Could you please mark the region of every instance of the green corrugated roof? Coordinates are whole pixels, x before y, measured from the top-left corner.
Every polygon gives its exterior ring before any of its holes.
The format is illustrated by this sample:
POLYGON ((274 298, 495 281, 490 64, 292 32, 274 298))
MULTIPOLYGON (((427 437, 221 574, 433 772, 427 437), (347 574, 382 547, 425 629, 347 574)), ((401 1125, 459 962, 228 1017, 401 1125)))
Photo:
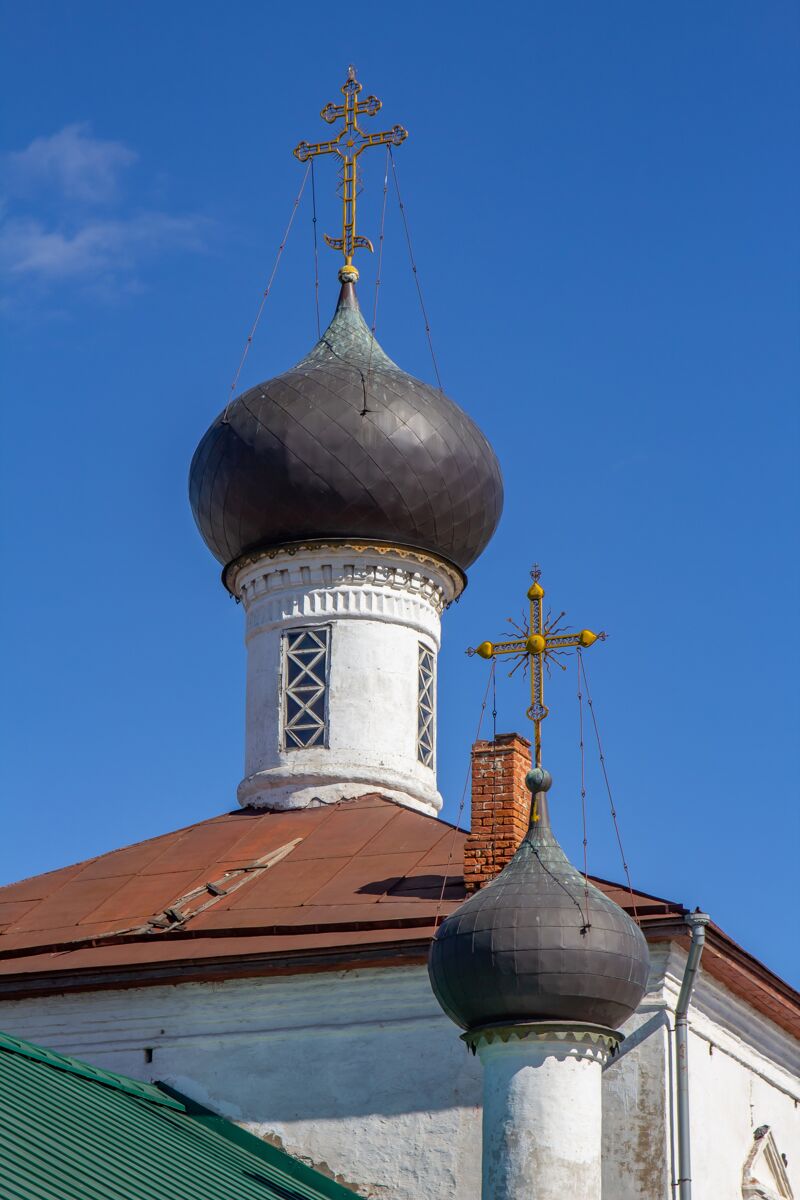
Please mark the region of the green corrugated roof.
POLYGON ((9 1200, 351 1200, 357 1195, 180 1094, 93 1067, 77 1060, 0 1033, 0 1194, 9 1200))

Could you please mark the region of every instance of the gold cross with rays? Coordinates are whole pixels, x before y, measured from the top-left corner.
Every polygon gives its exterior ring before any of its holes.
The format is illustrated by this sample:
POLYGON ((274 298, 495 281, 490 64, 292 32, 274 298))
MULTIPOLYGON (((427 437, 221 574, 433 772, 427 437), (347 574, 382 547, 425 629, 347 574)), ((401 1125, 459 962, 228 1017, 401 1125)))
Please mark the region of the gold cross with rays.
POLYGON ((551 664, 567 669, 559 660, 564 651, 574 648, 586 648, 608 636, 603 632, 596 634, 587 629, 574 633, 561 628, 564 611, 553 618, 549 610, 545 615, 543 610, 544 590, 540 583, 541 570, 537 563, 531 571, 532 584, 527 593, 530 606, 529 619, 520 626, 508 619, 521 636, 513 640, 495 643, 485 641, 475 648, 469 648, 467 653, 487 660, 507 655, 517 656, 518 660, 510 674, 522 666, 530 670, 531 704, 526 714, 534 723, 534 764, 541 768, 541 723, 550 712, 544 702, 544 671, 550 672, 551 664))
POLYGON ((382 102, 372 94, 362 101, 357 98, 363 88, 356 78, 355 67, 350 64, 346 81, 341 90, 344 95, 344 104, 327 104, 320 113, 322 119, 330 124, 343 117, 344 127, 335 139, 311 144, 302 140, 292 153, 303 163, 318 155, 337 154, 342 161, 342 189, 343 209, 342 238, 334 238, 324 235, 327 246, 344 252, 345 266, 339 271, 342 282, 356 282, 359 273, 352 263, 354 251, 361 248, 374 251, 370 239, 356 233, 356 200, 359 183, 357 165, 358 156, 368 147, 382 145, 399 146, 408 136, 406 129, 399 125, 379 133, 365 133, 358 125, 358 116, 374 116, 381 110, 382 102))

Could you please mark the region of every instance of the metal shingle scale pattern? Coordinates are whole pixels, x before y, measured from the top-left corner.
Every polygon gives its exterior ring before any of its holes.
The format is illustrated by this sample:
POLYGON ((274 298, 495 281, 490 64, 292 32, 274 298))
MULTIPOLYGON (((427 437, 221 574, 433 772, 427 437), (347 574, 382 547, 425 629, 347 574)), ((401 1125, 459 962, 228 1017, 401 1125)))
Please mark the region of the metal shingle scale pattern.
POLYGON ((197 448, 190 472, 190 500, 201 533, 218 560, 227 565, 244 553, 305 538, 360 538, 391 542, 432 552, 464 569, 480 554, 494 531, 502 509, 502 479, 492 448, 474 422, 444 393, 408 375, 393 363, 375 342, 360 313, 352 285, 345 284, 332 323, 310 354, 292 369, 242 394, 211 426, 197 448))

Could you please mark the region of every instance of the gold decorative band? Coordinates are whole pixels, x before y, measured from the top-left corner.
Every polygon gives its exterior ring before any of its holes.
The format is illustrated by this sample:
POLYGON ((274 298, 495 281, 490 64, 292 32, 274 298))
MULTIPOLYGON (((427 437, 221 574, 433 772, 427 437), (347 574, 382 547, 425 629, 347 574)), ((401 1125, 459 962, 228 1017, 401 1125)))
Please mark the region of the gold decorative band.
POLYGON ((222 572, 222 583, 232 595, 237 596, 235 579, 243 569, 261 561, 285 557, 292 558, 299 554, 324 550, 345 550, 361 555, 369 554, 392 555, 424 567, 430 567, 447 576, 451 584, 455 600, 461 595, 467 585, 467 577, 453 562, 422 550, 392 542, 374 542, 366 540, 329 538, 316 540, 304 540, 282 543, 244 554, 227 565, 222 572))

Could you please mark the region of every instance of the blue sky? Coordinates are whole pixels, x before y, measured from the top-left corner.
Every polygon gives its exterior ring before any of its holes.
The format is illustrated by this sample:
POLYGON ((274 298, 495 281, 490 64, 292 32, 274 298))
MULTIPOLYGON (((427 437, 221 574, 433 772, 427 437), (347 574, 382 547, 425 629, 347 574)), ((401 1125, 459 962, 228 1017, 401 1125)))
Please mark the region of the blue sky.
MULTIPOLYGON (((360 9, 343 23, 329 5, 94 4, 28 3, 3 5, 2 74, 7 95, 0 157, 4 443, 2 452, 5 667, 3 881, 45 870, 233 808, 242 765, 244 678, 241 611, 229 600, 189 515, 185 478, 194 447, 225 396, 303 173, 290 149, 325 133, 318 109, 338 96, 348 61, 385 104, 380 119, 411 131, 396 157, 444 386, 492 438, 506 479, 506 513, 461 602, 446 615, 440 670, 440 785, 455 819, 488 668, 464 655, 466 645, 497 636, 523 603, 531 560, 541 561, 550 598, 578 624, 611 632, 586 658, 628 860, 637 887, 705 908, 734 938, 780 973, 798 982, 794 904, 797 844, 797 572, 798 10, 791 2, 508 4, 500 11, 468 3, 360 9)), ((315 339, 311 209, 304 200, 241 382, 243 388, 294 363, 315 339)), ((397 210, 390 202, 377 334, 389 355, 426 380, 433 374, 397 210)), ((581 858, 575 666, 550 684, 545 740, 557 828, 571 856, 581 858)), ((621 867, 596 759, 589 759, 589 870, 620 879, 621 867)), ((525 729, 523 681, 498 678, 498 729, 525 729)), ((383 161, 378 152, 365 165, 363 231, 378 233, 383 161)), ((336 232, 338 212, 331 167, 317 170, 319 228, 336 232)), ((321 250, 322 319, 335 304, 337 257, 321 250)), ((362 304, 371 308, 376 264, 362 255, 362 304)))

